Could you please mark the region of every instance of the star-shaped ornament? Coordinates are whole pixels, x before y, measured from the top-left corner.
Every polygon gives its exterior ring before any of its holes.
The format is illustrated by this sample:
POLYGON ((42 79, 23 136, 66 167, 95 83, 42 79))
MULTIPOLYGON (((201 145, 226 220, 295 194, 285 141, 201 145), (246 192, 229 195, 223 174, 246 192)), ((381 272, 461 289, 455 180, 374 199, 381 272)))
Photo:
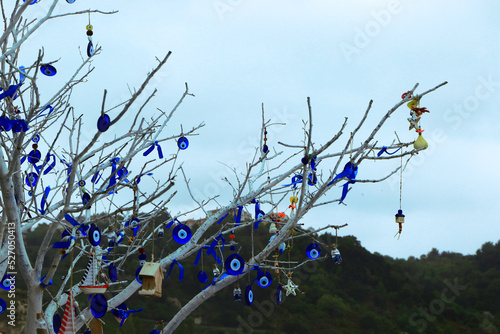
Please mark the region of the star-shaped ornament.
POLYGON ((286 296, 290 295, 288 294, 294 294, 292 295, 296 296, 296 292, 295 289, 298 289, 298 285, 294 284, 290 277, 289 279, 288 277, 288 281, 287 285, 283 286, 283 287, 286 291, 286 296))

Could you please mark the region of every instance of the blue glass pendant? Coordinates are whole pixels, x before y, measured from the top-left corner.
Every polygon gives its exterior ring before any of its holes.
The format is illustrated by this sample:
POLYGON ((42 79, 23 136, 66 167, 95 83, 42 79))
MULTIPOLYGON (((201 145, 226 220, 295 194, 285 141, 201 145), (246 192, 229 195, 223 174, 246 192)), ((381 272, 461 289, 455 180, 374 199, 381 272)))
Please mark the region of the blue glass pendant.
POLYGON ((36 184, 38 180, 38 174, 34 172, 30 172, 26 177, 25 181, 28 187, 34 187, 36 184))
POLYGON ((201 283, 206 283, 208 279, 207 274, 206 272, 202 271, 201 270, 198 274, 198 279, 200 282, 201 283))
POLYGON ((231 255, 227 258, 225 262, 225 266, 226 270, 229 275, 239 275, 243 272, 244 268, 244 262, 243 258, 239 255, 235 253, 231 255))
POLYGON ((172 234, 173 238, 176 242, 180 244, 184 244, 188 242, 191 238, 192 234, 190 228, 186 225, 177 225, 173 230, 172 234))
POLYGON ((116 267, 113 263, 109 265, 108 269, 108 273, 109 277, 112 282, 116 282, 117 280, 117 269, 116 267))
POLYGON ((4 275, 0 283, 0 287, 5 290, 8 291, 10 290, 11 285, 15 285, 15 278, 11 275, 4 275))
POLYGON ((142 269, 141 265, 136 271, 135 275, 137 282, 139 282, 141 285, 143 282, 143 281, 141 277, 140 278, 139 274, 142 269))
POLYGON ((42 73, 43 74, 47 76, 52 76, 56 75, 57 71, 56 68, 49 64, 43 64, 42 66, 41 64, 40 70, 42 73))
POLYGON ((93 246, 97 246, 100 244, 101 238, 101 234, 100 230, 98 226, 94 224, 91 224, 88 236, 90 242, 93 246))
POLYGON ((0 298, 0 314, 1 314, 6 310, 7 306, 5 300, 0 298))
POLYGON ((88 57, 92 57, 94 53, 94 47, 92 41, 89 41, 87 48, 87 53, 88 57))
POLYGON ((245 290, 245 301, 248 306, 251 306, 253 302, 254 298, 253 291, 250 285, 248 285, 245 290))
MULTIPOLYGON (((84 206, 89 202, 91 198, 89 194, 85 192, 84 194, 83 192, 82 198, 82 202, 84 206)), ((90 206, 88 206, 87 209, 90 209, 90 206)))
POLYGON ((319 245, 315 243, 310 243, 312 244, 309 244, 306 250, 306 253, 309 259, 315 260, 315 259, 319 258, 319 257, 321 253, 321 249, 319 245))
POLYGON ((180 137, 177 142, 178 147, 179 149, 184 150, 188 148, 189 144, 189 142, 187 138, 185 137, 180 137))
POLYGON ((103 294, 95 294, 92 298, 90 307, 92 315, 96 318, 100 318, 104 316, 106 314, 107 308, 107 300, 104 296, 103 294))
POLYGON ((41 158, 41 153, 39 150, 35 149, 28 154, 28 162, 32 163, 30 164, 35 164, 39 162, 41 158))
POLYGON ((60 315, 57 313, 55 313, 53 317, 53 328, 55 333, 58 333, 62 322, 61 319, 60 315))
POLYGON ((276 299, 277 305, 280 305, 282 301, 282 286, 280 285, 278 285, 276 292, 276 299))
POLYGON ((272 277, 271 273, 267 272, 261 272, 263 273, 259 274, 257 281, 257 283, 261 288, 265 288, 270 286, 272 282, 272 277))
POLYGON ((67 3, 72 4, 76 2, 76 0, 66 0, 67 3))
POLYGON ((110 117, 106 114, 102 114, 99 118, 97 122, 97 127, 100 132, 103 132, 107 131, 110 125, 110 117))
POLYGON ((10 131, 12 127, 11 121, 10 120, 8 116, 0 116, 0 130, 6 131, 10 131))

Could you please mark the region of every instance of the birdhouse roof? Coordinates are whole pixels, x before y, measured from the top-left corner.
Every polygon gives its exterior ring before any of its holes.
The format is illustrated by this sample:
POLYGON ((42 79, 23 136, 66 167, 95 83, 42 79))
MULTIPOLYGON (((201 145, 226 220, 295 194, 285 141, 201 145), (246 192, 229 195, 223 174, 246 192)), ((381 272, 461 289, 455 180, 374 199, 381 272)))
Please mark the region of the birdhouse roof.
POLYGON ((156 273, 159 272, 161 273, 161 268, 160 263, 146 262, 148 263, 145 263, 141 270, 139 274, 139 276, 155 276, 156 273))

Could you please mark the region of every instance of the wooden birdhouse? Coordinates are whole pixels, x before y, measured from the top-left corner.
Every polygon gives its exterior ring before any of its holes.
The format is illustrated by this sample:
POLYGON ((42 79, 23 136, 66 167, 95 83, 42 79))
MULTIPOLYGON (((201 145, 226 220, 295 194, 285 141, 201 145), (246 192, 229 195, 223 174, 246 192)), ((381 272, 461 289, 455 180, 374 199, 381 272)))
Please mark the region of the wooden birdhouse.
POLYGON ((405 217, 405 216, 402 211, 403 210, 398 210, 398 212, 395 216, 395 222, 399 224, 400 224, 404 223, 405 217))
POLYGON ((162 283, 164 276, 161 268, 160 263, 146 262, 140 271, 139 276, 142 280, 142 289, 138 291, 140 295, 150 296, 157 297, 161 297, 162 291, 162 283))
POLYGON ((91 334, 103 334, 103 321, 97 318, 93 318, 90 322, 89 325, 90 331, 91 329, 91 334))

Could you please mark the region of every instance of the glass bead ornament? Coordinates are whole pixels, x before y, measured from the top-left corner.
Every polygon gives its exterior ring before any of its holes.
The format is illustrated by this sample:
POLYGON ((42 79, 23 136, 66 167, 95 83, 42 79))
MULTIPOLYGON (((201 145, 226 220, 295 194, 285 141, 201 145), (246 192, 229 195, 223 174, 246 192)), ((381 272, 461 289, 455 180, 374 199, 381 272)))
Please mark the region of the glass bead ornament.
POLYGON ((263 272, 261 273, 260 273, 257 279, 257 283, 261 288, 265 288, 270 286, 273 280, 272 277, 271 273, 267 272, 263 272))
POLYGON ((177 145, 180 150, 184 150, 188 148, 189 144, 189 142, 187 138, 183 136, 182 136, 178 139, 177 144, 177 145))
POLYGON ((108 268, 108 273, 109 277, 112 282, 116 282, 117 280, 117 270, 116 266, 112 263, 111 263, 108 268))
POLYGON ((53 328, 55 333, 58 333, 62 322, 60 315, 57 313, 55 313, 53 317, 53 328))
POLYGON ((200 283, 206 283, 208 281, 208 277, 206 272, 204 271, 200 271, 198 274, 198 279, 200 283))
POLYGON ((11 275, 4 275, 0 283, 0 287, 5 290, 8 291, 10 290, 11 286, 11 285, 15 285, 15 277, 14 277, 11 275))
POLYGON ((228 274, 236 276, 241 274, 243 272, 244 268, 244 263, 245 263, 242 257, 238 254, 234 253, 227 258, 225 262, 225 267, 228 274))
POLYGON ((110 123, 110 117, 106 114, 103 113, 98 119, 97 123, 97 127, 100 132, 105 132, 109 129, 110 123))
POLYGON ((94 294, 91 300, 91 303, 90 307, 92 315, 96 318, 100 318, 104 316, 106 314, 107 308, 107 300, 104 296, 103 294, 94 294))
POLYGON ((251 306, 253 304, 254 298, 253 291, 251 287, 251 285, 248 285, 245 290, 245 301, 248 306, 251 306))
POLYGON ((72 4, 76 2, 76 0, 66 0, 67 3, 72 4))
POLYGON ((100 244, 101 238, 101 234, 100 230, 98 226, 94 224, 91 224, 88 235, 89 241, 93 246, 97 246, 100 244))
POLYGON ((41 73, 47 76, 53 76, 57 74, 57 71, 55 67, 49 64, 42 64, 40 68, 41 73))
POLYGON ((307 255, 309 259, 313 260, 318 259, 321 253, 321 249, 319 245, 315 243, 310 243, 312 244, 309 244, 306 250, 306 255, 307 255))
POLYGON ((186 244, 191 239, 192 233, 190 228, 186 225, 177 225, 173 230, 172 234, 173 238, 177 243, 182 244, 186 244))
POLYGON ((25 181, 27 185, 27 186, 31 187, 35 187, 35 186, 37 182, 39 177, 37 173, 33 172, 30 172, 26 177, 25 181))
POLYGON ((7 305, 4 299, 0 298, 0 314, 1 314, 6 310, 7 306, 7 305))
POLYGON ((276 301, 277 305, 280 305, 282 302, 282 294, 283 296, 282 290, 282 286, 283 285, 279 284, 276 290, 276 301))
POLYGON ((39 135, 35 135, 32 139, 33 143, 32 146, 33 150, 29 152, 28 157, 28 162, 34 165, 40 161, 41 157, 41 153, 38 149, 38 143, 40 139, 39 135))

